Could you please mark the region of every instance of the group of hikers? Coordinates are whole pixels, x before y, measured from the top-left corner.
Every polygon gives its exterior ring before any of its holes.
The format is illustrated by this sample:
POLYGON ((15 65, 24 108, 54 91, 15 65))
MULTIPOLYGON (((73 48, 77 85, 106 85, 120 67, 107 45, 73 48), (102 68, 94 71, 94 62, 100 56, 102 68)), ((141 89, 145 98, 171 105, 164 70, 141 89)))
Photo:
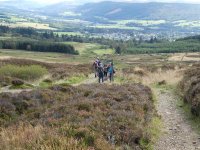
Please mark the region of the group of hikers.
POLYGON ((113 62, 106 63, 106 64, 102 62, 101 61, 98 57, 97 57, 93 64, 93 66, 95 74, 95 78, 97 77, 100 79, 98 80, 100 84, 101 83, 102 83, 109 78, 110 82, 114 81, 114 76, 115 72, 113 62))

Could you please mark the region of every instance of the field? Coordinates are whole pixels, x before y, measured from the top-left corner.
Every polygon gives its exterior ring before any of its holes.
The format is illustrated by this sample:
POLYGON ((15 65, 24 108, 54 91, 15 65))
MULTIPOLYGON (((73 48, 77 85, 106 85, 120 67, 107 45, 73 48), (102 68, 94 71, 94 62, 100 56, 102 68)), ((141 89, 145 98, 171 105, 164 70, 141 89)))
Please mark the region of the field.
POLYGON ((23 27, 28 28, 28 27, 37 29, 50 30, 56 30, 56 29, 49 26, 50 25, 45 23, 41 23, 38 21, 34 21, 32 20, 37 20, 39 19, 35 19, 26 17, 21 17, 17 15, 11 14, 5 14, 5 16, 3 16, 7 18, 2 18, 0 16, 0 25, 7 26, 12 27, 10 28, 23 27))
POLYGON ((117 21, 112 21, 115 23, 119 25, 126 25, 132 23, 133 23, 143 26, 154 26, 162 24, 165 24, 167 22, 164 20, 119 20, 117 21))
POLYGON ((10 21, 15 22, 27 22, 29 20, 27 19, 16 16, 11 16, 10 19, 10 21))
POLYGON ((97 24, 94 26, 89 26, 92 27, 96 28, 111 29, 116 29, 133 30, 142 31, 146 28, 151 29, 155 29, 159 30, 161 28, 166 28, 168 26, 175 28, 179 27, 184 28, 190 29, 197 28, 200 26, 200 21, 198 20, 193 21, 183 20, 174 21, 170 22, 166 20, 114 20, 109 22, 111 23, 109 24, 97 24))
POLYGON ((195 61, 193 62, 198 61, 200 61, 200 54, 198 53, 178 53, 180 54, 175 54, 170 56, 169 59, 169 61, 183 61, 181 60, 188 61, 195 61))
POLYGON ((196 28, 200 27, 200 21, 199 20, 193 21, 182 20, 174 22, 176 25, 174 26, 183 27, 196 28))
POLYGON ((1 23, 0 21, 0 25, 7 26, 12 27, 10 28, 23 27, 28 27, 37 29, 50 30, 57 30, 54 28, 49 27, 49 24, 38 23, 28 22, 22 22, 8 23, 1 23))
MULTIPOLYGON (((101 56, 105 54, 114 54, 114 50, 110 49, 106 49, 102 48, 102 46, 98 44, 85 43, 71 42, 64 42, 64 44, 69 44, 74 46, 75 50, 76 50, 81 54, 77 56, 65 54, 53 53, 37 52, 37 53, 29 51, 17 50, 12 50, 0 49, 0 57, 1 59, 8 58, 14 58, 12 57, 19 58, 25 58, 32 59, 40 61, 51 62, 61 62, 76 63, 80 61, 81 62, 88 63, 92 61, 93 60, 89 60, 88 57, 92 59, 96 56, 98 55, 101 56)), ((2 38, 5 40, 8 38, 2 38)), ((20 39, 15 38, 18 40, 20 39)), ((9 37, 8 39, 10 39, 9 37)))
MULTIPOLYGON (((158 27, 160 26, 168 23, 168 21, 164 20, 119 20, 117 21, 113 21, 111 22, 118 24, 116 25, 127 26, 129 24, 135 24, 135 26, 148 27, 158 27)), ((182 27, 195 28, 199 27, 200 23, 200 21, 198 20, 193 21, 183 20, 177 20, 179 21, 174 21, 173 23, 174 27, 182 27)))
POLYGON ((59 35, 59 36, 63 35, 67 35, 78 36, 83 36, 83 34, 79 32, 54 32, 54 33, 59 35))
POLYGON ((108 25, 101 25, 89 26, 93 28, 108 29, 118 29, 133 30, 144 30, 142 28, 136 27, 129 27, 125 25, 117 24, 112 24, 108 25))

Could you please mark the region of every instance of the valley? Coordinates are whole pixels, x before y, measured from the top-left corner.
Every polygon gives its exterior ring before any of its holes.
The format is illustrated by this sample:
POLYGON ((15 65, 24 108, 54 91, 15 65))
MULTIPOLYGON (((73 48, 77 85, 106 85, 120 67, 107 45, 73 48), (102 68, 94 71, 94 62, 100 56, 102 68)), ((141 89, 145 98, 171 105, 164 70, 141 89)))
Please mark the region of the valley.
POLYGON ((200 28, 200 4, 194 4, 149 2, 151 3, 135 3, 102 1, 93 3, 89 0, 85 2, 62 2, 54 4, 44 5, 45 3, 22 0, 20 4, 15 1, 0 1, 0 127, 0 150, 16 150, 20 149, 27 150, 104 150, 195 150, 200 148, 200 129, 199 125, 200 107, 200 28), (103 76, 104 82, 99 84, 98 77, 107 70, 108 76, 103 76), (113 80, 109 81, 109 77, 113 72, 113 80), (97 71, 99 76, 94 76, 97 71))
POLYGON ((128 40, 132 38, 140 39, 141 37, 145 40, 149 40, 152 36, 161 39, 166 39, 173 40, 184 37, 196 35, 200 32, 199 27, 199 22, 200 20, 198 15, 196 15, 199 10, 200 5, 189 4, 191 5, 186 4, 170 3, 152 3, 142 4, 138 3, 129 5, 129 4, 118 2, 108 2, 90 3, 79 6, 75 5, 68 5, 67 3, 63 2, 59 4, 51 5, 44 7, 34 8, 30 11, 26 9, 27 6, 23 8, 19 8, 18 6, 11 6, 15 8, 15 9, 10 10, 5 1, 0 8, 4 13, 0 14, 0 25, 6 25, 12 27, 32 27, 37 29, 52 30, 56 30, 61 33, 66 32, 75 33, 75 35, 80 35, 88 36, 103 37, 111 39, 124 40, 128 40))

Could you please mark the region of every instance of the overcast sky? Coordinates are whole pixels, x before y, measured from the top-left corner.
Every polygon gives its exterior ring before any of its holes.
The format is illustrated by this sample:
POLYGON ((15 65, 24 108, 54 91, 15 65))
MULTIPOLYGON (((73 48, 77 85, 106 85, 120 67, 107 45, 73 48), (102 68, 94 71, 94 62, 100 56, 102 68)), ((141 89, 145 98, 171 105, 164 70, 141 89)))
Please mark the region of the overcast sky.
MULTIPOLYGON (((200 0, 111 0, 114 1, 119 1, 126 2, 124 1, 131 2, 169 2, 167 3, 171 2, 186 3, 200 3, 200 0)), ((40 1, 47 2, 56 3, 60 1, 65 1, 63 0, 35 0, 33 1, 37 1, 42 2, 40 1)), ((78 2, 78 1, 80 2, 81 0, 64 0, 67 1, 74 2, 78 2)), ((89 0, 88 1, 92 2, 101 1, 105 1, 103 0, 89 0)), ((85 1, 83 0, 82 0, 82 2, 85 1)))
MULTIPOLYGON (((115 1, 130 2, 166 2, 171 3, 169 2, 178 3, 199 3, 200 5, 200 0, 112 0, 110 1, 115 1)), ((29 1, 33 1, 41 3, 51 4, 52 3, 56 3, 64 1, 67 1, 73 3, 78 3, 82 2, 80 3, 87 2, 91 2, 106 1, 104 0, 26 0, 29 1)), ((23 0, 15 0, 15 1, 19 2, 23 0)), ((0 0, 1 1, 10 1, 8 0, 0 0)))

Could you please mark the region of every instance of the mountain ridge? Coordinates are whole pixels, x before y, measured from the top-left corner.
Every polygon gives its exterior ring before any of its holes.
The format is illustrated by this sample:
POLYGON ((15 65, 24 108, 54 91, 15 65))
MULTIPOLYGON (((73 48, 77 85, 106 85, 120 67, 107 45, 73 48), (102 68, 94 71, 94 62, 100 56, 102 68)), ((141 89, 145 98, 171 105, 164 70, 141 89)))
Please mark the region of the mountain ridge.
POLYGON ((103 1, 105 2, 93 3, 88 3, 80 6, 76 8, 76 12, 82 13, 82 17, 90 20, 94 18, 95 17, 100 17, 109 19, 114 20, 138 19, 157 20, 163 19, 168 20, 196 20, 200 20, 200 4, 175 3, 160 3, 156 2, 144 3, 127 3, 121 2, 103 1), (109 13, 114 11, 117 10, 121 10, 115 13, 109 13))

